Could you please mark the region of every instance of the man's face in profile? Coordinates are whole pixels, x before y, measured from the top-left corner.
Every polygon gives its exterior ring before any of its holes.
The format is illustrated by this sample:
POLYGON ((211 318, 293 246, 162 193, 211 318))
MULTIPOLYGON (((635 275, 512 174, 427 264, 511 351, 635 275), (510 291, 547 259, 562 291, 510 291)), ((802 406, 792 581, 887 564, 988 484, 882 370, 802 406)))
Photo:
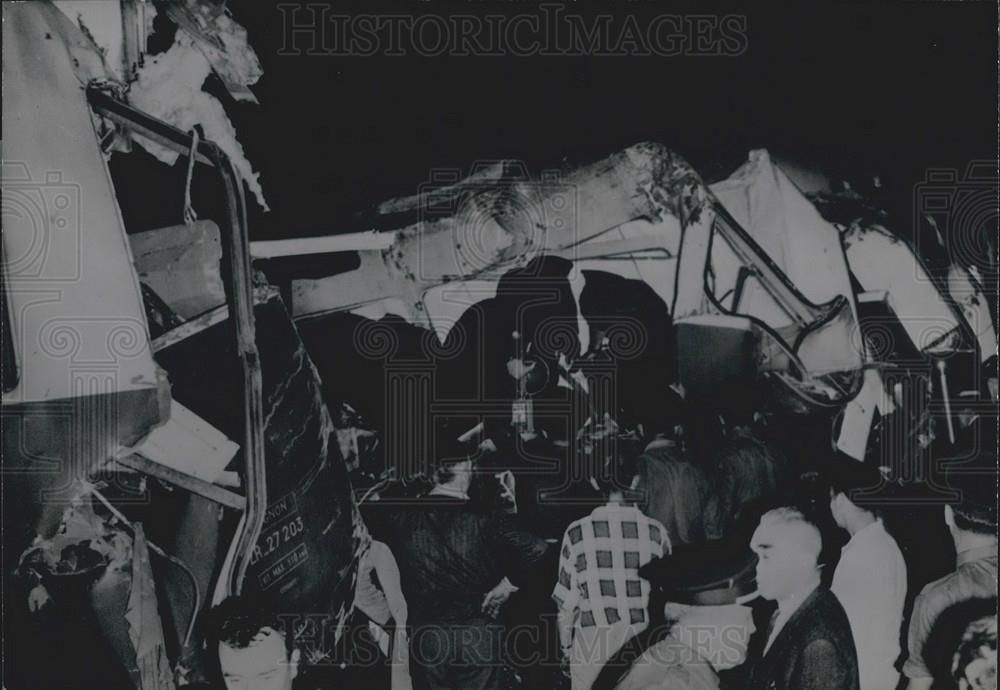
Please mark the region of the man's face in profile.
POLYGON ((758 557, 756 573, 758 589, 761 596, 771 600, 780 600, 794 593, 815 578, 818 572, 817 562, 821 546, 821 540, 815 529, 802 523, 789 523, 769 518, 765 516, 751 539, 751 548, 758 557))
POLYGON ((220 665, 227 690, 291 690, 292 682, 296 675, 299 653, 296 649, 289 658, 282 635, 271 628, 264 628, 252 642, 245 648, 232 647, 224 643, 219 643, 218 650, 220 665))

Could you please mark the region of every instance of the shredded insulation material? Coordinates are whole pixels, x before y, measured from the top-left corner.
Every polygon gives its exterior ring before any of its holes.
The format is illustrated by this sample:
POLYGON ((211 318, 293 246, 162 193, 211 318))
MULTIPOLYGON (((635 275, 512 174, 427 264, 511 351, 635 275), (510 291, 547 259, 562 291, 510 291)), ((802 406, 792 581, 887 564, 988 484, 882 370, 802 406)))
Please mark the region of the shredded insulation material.
MULTIPOLYGON (((185 131, 199 124, 203 128, 206 138, 219 146, 230 158, 260 205, 265 211, 269 210, 258 178, 236 136, 236 132, 221 103, 201 88, 212 70, 212 65, 190 36, 179 31, 175 42, 166 52, 147 58, 129 92, 129 100, 132 105, 185 131)), ((178 153, 143 139, 137 139, 141 146, 164 163, 172 165, 178 157, 178 153)))
POLYGON ((203 35, 208 35, 204 40, 200 40, 198 46, 210 61, 213 69, 237 100, 256 101, 249 89, 242 88, 256 83, 263 73, 259 59, 249 44, 246 30, 225 12, 212 16, 208 7, 204 3, 188 2, 188 9, 197 19, 203 35))

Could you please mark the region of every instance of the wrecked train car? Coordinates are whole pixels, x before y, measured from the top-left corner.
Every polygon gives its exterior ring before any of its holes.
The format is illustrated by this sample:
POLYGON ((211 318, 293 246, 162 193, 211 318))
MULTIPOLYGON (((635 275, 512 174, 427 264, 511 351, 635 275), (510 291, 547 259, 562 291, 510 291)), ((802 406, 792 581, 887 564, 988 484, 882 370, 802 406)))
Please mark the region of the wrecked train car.
MULTIPOLYGON (((947 375, 965 377, 956 355, 989 343, 993 325, 980 319, 971 328, 950 296, 931 280, 920 281, 918 301, 905 285, 927 271, 907 243, 895 238, 879 260, 892 271, 874 272, 867 253, 858 249, 859 236, 871 243, 890 233, 886 230, 848 228, 826 218, 766 151, 752 151, 748 162, 727 179, 708 186, 682 158, 659 144, 639 144, 591 165, 533 175, 514 161, 478 165, 467 178, 437 181, 415 196, 385 202, 363 220, 371 232, 254 244, 251 252, 260 257, 348 251, 359 253, 359 268, 327 277, 294 280, 291 287, 293 310, 303 329, 322 341, 326 316, 351 310, 354 319, 336 322, 338 330, 354 331, 355 350, 380 341, 365 357, 429 372, 425 398, 413 397, 402 408, 437 409, 440 416, 478 407, 479 418, 500 417, 505 424, 517 423, 525 396, 511 381, 503 364, 531 353, 568 388, 574 364, 585 362, 605 342, 618 350, 616 376, 654 349, 666 353, 620 390, 648 387, 652 398, 678 382, 691 400, 713 405, 721 390, 753 397, 777 413, 818 416, 831 421, 832 444, 862 460, 878 418, 893 414, 898 382, 881 378, 897 371, 899 357, 955 364, 947 375), (889 326, 899 331, 898 354, 872 344, 889 326), (438 336, 421 346, 402 321, 438 336), (456 352, 470 352, 476 362, 456 366, 456 352), (914 315, 912 304, 930 305, 931 314, 914 315), (473 382, 454 392, 453 378, 473 382)), ((365 401, 378 429, 394 429, 402 418, 391 419, 396 403, 378 398, 365 401)), ((945 375, 937 366, 926 390, 940 407, 949 399, 945 375)), ((593 416, 593 406, 558 413, 577 417, 558 433, 570 437, 593 416)), ((605 404, 611 415, 624 414, 620 404, 605 404)))
MULTIPOLYGON (((367 542, 317 374, 278 293, 251 272, 241 162, 188 122, 167 123, 134 106, 127 89, 157 57, 142 55, 152 5, 114 2, 58 7, 49 3, 4 4, 3 337, 4 654, 6 687, 167 688, 205 677, 199 621, 206 608, 231 593, 260 591, 303 619, 295 633, 310 636, 314 655, 323 656, 333 648, 352 606, 356 563, 367 542), (123 222, 107 158, 127 154, 133 144, 158 150, 201 174, 216 176, 220 213, 197 220, 193 208, 177 209, 185 224, 132 234, 123 222), (100 26, 122 27, 101 50, 83 26, 89 11, 118 13, 100 26)), ((230 63, 219 32, 234 31, 232 20, 213 4, 193 2, 172 5, 180 55, 206 39, 216 45, 212 70, 230 63)), ((231 70, 224 75, 235 89, 240 83, 231 70)))

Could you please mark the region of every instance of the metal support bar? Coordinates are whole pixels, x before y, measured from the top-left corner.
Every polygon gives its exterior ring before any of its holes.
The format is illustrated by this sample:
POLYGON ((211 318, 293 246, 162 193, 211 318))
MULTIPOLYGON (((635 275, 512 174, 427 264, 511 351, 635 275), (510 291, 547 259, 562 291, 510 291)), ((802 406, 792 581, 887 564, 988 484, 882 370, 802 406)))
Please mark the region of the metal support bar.
POLYGON ((382 251, 390 248, 396 239, 396 232, 361 232, 313 237, 294 238, 282 240, 256 241, 250 243, 250 254, 256 258, 270 258, 353 251, 382 251))
POLYGON ((715 202, 714 207, 716 214, 716 229, 724 240, 728 243, 744 266, 752 267, 764 288, 789 315, 801 326, 808 325, 823 315, 823 308, 830 305, 814 305, 798 291, 786 275, 727 211, 721 203, 715 202))
POLYGON ((241 511, 245 510, 247 502, 245 497, 206 481, 152 461, 138 454, 131 454, 114 460, 119 464, 131 469, 167 482, 185 490, 203 497, 226 507, 241 511))
MULTIPOLYGON (((244 451, 246 483, 246 512, 241 529, 235 537, 237 544, 230 571, 219 576, 226 578, 227 594, 239 595, 253 549, 260 534, 267 505, 264 450, 262 380, 258 353, 255 342, 254 307, 246 212, 241 178, 228 156, 214 142, 202 140, 194 149, 195 161, 215 166, 223 178, 226 198, 226 222, 223 227, 223 272, 226 295, 232 317, 233 334, 243 373, 244 439, 242 446, 244 451)), ((98 112, 137 133, 185 155, 191 155, 193 140, 189 134, 115 99, 97 88, 91 87, 86 90, 89 102, 98 112)))
POLYGON ((189 320, 158 337, 151 342, 151 348, 153 352, 158 352, 228 319, 229 315, 228 305, 222 305, 196 318, 189 320))

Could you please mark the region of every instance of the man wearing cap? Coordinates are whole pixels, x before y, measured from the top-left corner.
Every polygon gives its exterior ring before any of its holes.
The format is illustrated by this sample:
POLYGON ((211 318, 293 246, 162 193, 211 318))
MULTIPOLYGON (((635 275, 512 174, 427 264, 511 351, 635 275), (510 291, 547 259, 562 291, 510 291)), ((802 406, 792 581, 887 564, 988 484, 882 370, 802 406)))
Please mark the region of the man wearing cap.
POLYGON ((933 678, 926 661, 926 654, 934 650, 925 650, 924 646, 939 615, 952 605, 969 599, 997 597, 997 492, 996 457, 992 456, 992 474, 952 475, 948 482, 960 493, 959 503, 944 506, 944 518, 955 545, 957 556, 957 566, 954 572, 925 586, 915 600, 908 633, 908 646, 909 656, 903 667, 903 672, 909 680, 908 690, 925 690, 933 686, 933 678))
POLYGON ((746 604, 757 597, 755 579, 755 558, 744 542, 728 539, 676 547, 671 555, 655 560, 640 570, 640 575, 649 580, 657 596, 651 600, 650 608, 661 605, 653 602, 667 600, 663 613, 666 637, 654 630, 650 639, 638 643, 648 646, 617 683, 616 690, 717 690, 720 686, 718 672, 736 667, 745 661, 750 636, 754 631, 753 612, 746 604))
POLYGON ((424 497, 393 506, 382 500, 366 516, 373 534, 388 545, 398 561, 403 593, 407 602, 411 630, 411 669, 415 687, 429 690, 440 689, 466 690, 499 688, 503 664, 501 629, 489 615, 512 589, 526 583, 532 569, 541 562, 548 547, 545 541, 517 527, 505 513, 480 511, 470 505, 468 494, 476 458, 458 443, 443 451, 435 477, 435 487, 424 497))
POLYGON ((900 676, 893 665, 900 653, 899 641, 907 586, 906 565, 901 552, 893 537, 889 535, 870 503, 865 503, 859 492, 866 490, 870 493, 887 484, 884 475, 876 468, 847 456, 839 456, 831 460, 825 472, 830 484, 830 508, 835 523, 850 534, 850 541, 844 546, 830 588, 842 605, 848 617, 857 652, 860 683, 865 690, 895 690, 900 676))
POLYGON ((762 657, 753 663, 747 683, 747 690, 859 690, 859 683, 856 653, 848 619, 836 596, 821 585, 819 559, 822 548, 821 533, 797 509, 785 507, 769 511, 763 515, 749 543, 758 558, 755 577, 761 597, 778 602, 777 612, 770 625, 762 657))

